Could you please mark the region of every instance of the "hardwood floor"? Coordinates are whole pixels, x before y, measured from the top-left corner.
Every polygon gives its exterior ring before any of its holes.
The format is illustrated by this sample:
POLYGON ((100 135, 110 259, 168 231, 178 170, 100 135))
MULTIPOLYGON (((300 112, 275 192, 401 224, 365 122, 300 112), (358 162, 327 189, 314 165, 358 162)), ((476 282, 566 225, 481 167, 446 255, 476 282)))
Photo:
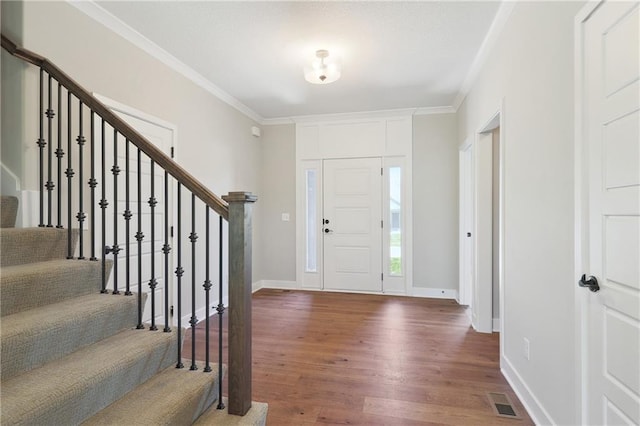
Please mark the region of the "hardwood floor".
MULTIPOLYGON (((253 295, 253 400, 269 403, 268 426, 322 424, 361 425, 534 425, 499 370, 499 336, 476 333, 470 327, 464 308, 449 300, 425 299, 371 295, 262 289, 253 295), (509 396, 522 420, 496 417, 489 403, 487 392, 502 392, 509 396)), ((204 359, 204 330, 198 325, 196 352, 197 359, 204 359)), ((185 342, 186 356, 190 353, 190 332, 185 342)), ((212 360, 218 344, 212 336, 212 360)))

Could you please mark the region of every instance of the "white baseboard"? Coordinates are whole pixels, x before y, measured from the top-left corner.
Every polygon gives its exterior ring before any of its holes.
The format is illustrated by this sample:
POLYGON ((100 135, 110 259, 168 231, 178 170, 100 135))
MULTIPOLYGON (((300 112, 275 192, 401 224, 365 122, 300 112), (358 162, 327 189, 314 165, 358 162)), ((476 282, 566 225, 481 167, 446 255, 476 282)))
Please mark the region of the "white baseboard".
MULTIPOLYGON (((261 280, 253 283, 253 293, 263 288, 276 289, 292 289, 308 291, 334 291, 327 289, 323 290, 310 288, 303 288, 298 285, 296 281, 274 280, 261 280)), ((412 292, 408 295, 414 297, 432 298, 449 299, 456 299, 458 292, 457 290, 449 289, 418 288, 414 287, 412 292)), ((390 295, 407 296, 403 293, 391 293, 384 293, 390 295)), ((372 294, 381 294, 379 293, 369 293, 372 294)))
POLYGON ((300 289, 296 281, 274 280, 261 280, 253 283, 253 293, 263 288, 278 289, 300 289))
MULTIPOLYGON (((198 323, 203 322, 206 318, 206 306, 203 306, 196 310, 196 316, 198 323)), ((191 328, 190 320, 191 318, 191 311, 187 314, 182 316, 182 323, 181 325, 187 329, 191 328)), ((211 306, 209 310, 209 316, 210 316, 216 313, 214 306, 217 306, 219 300, 215 299, 217 300, 211 302, 211 306)), ((227 299, 223 299, 223 304, 226 308, 230 307, 227 299)))
POLYGON ((538 425, 557 424, 551 417, 527 385, 526 383, 510 362, 505 356, 501 356, 501 372, 524 406, 534 423, 538 425))
POLYGON ((500 318, 493 318, 493 327, 492 327, 494 332, 501 332, 500 322, 500 318))
MULTIPOLYGON (((20 192, 19 207, 19 211, 21 211, 21 227, 27 228, 28 227, 37 227, 39 223, 39 191, 35 190, 23 190, 20 192)), ((44 215, 46 216, 47 212, 45 210, 44 215)))
POLYGON ((416 297, 430 298, 447 299, 458 300, 458 290, 450 289, 425 288, 417 287, 413 287, 412 289, 411 296, 416 297))

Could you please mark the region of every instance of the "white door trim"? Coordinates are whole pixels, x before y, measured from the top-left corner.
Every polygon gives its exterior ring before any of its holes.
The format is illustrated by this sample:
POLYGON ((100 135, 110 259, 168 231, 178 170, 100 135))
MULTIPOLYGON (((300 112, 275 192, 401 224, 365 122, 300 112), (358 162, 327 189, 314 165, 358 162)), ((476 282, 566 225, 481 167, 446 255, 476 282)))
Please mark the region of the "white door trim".
POLYGON ((162 119, 139 110, 135 108, 94 92, 93 95, 95 97, 111 110, 117 111, 150 123, 160 127, 163 127, 172 131, 173 135, 172 145, 177 152, 177 126, 174 124, 162 119))
MULTIPOLYGON (((107 97, 94 92, 93 95, 95 97, 106 106, 113 111, 121 113, 171 131, 172 136, 171 145, 173 148, 173 158, 176 162, 178 157, 177 141, 178 143, 177 130, 177 126, 172 123, 107 97)), ((169 226, 173 226, 175 218, 177 217, 177 207, 174 201, 173 205, 169 206, 170 210, 169 226)), ((175 282, 171 287, 171 303, 174 304, 177 300, 177 288, 175 282)), ((172 265, 177 265, 177 250, 171 250, 172 265)), ((170 195, 172 200, 176 200, 175 186, 171 185, 170 195)), ((188 314, 182 317, 182 323, 187 324, 191 314, 188 314)), ((177 325, 177 314, 170 320, 173 326, 177 325)), ((174 276, 173 271, 169 271, 172 281, 174 276)), ((173 242, 169 243, 173 246, 173 242)))
POLYGON ((475 236, 468 237, 467 232, 473 231, 473 198, 474 194, 473 187, 473 145, 470 139, 467 139, 459 150, 459 283, 457 303, 471 307, 472 295, 473 256, 472 245, 472 240, 467 240, 475 236))
MULTIPOLYGON (((501 366, 504 359, 504 311, 504 279, 505 245, 504 225, 505 221, 504 195, 505 181, 504 177, 506 144, 505 113, 505 99, 502 98, 500 104, 494 113, 490 115, 483 125, 476 131, 474 155, 477 159, 479 151, 479 146, 482 135, 500 127, 499 178, 499 200, 498 217, 499 235, 498 239, 499 247, 498 253, 499 271, 498 281, 499 285, 500 325, 500 346, 501 366)), ((487 259, 479 260, 477 255, 480 247, 489 243, 484 238, 492 238, 491 232, 484 237, 477 230, 479 222, 477 202, 480 198, 477 187, 479 174, 486 170, 491 164, 480 164, 476 162, 474 196, 475 200, 474 223, 475 236, 474 241, 474 249, 476 262, 474 266, 476 286, 482 288, 485 298, 489 297, 488 293, 492 293, 492 282, 479 282, 477 273, 480 261, 490 263, 492 256, 487 259)), ((486 326, 479 326, 476 331, 491 333, 493 328, 492 308, 487 311, 483 310, 480 314, 482 318, 478 321, 486 326)), ((483 264, 483 268, 491 270, 492 266, 483 264)), ((489 307, 493 304, 492 299, 489 307)))
MULTIPOLYGON (((597 8, 602 4, 602 0, 588 2, 577 14, 574 21, 574 277, 579 277, 582 272, 589 269, 588 236, 589 219, 587 214, 589 201, 586 192, 588 188, 588 177, 587 172, 588 160, 586 147, 583 142, 583 85, 584 81, 582 73, 584 62, 583 47, 584 49, 583 25, 597 8)), ((587 418, 587 396, 588 390, 585 385, 588 372, 586 363, 587 345, 584 326, 587 322, 586 302, 589 295, 575 284, 574 289, 574 299, 575 319, 574 323, 575 343, 574 347, 575 373, 575 404, 576 410, 575 417, 579 423, 583 423, 587 418)))

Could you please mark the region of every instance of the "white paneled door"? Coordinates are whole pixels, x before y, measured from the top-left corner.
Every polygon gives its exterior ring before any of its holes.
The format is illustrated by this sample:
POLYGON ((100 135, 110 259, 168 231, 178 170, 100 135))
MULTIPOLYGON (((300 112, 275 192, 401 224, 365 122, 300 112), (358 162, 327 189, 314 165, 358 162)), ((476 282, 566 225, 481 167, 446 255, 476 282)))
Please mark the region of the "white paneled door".
MULTIPOLYGON (((136 147, 130 143, 129 151, 128 174, 127 169, 125 139, 118 134, 117 156, 114 150, 112 129, 107 125, 106 134, 105 164, 107 168, 105 193, 109 204, 106 210, 106 245, 111 246, 115 241, 114 213, 118 218, 117 231, 117 243, 121 250, 118 256, 117 269, 114 264, 106 289, 112 290, 114 286, 114 279, 117 273, 117 288, 124 293, 128 281, 132 292, 138 293, 138 259, 141 258, 141 277, 142 291, 148 294, 143 315, 143 322, 150 322, 152 297, 149 284, 153 278, 156 282, 154 307, 156 324, 160 329, 164 323, 165 297, 171 306, 173 290, 172 286, 173 276, 172 255, 168 257, 169 264, 166 269, 170 272, 165 275, 165 256, 162 251, 165 240, 165 210, 168 205, 167 226, 172 226, 172 188, 171 179, 165 200, 164 172, 158 165, 152 166, 150 159, 143 153, 140 158, 140 208, 138 208, 138 152, 136 147), (127 195, 126 186, 127 174, 129 179, 129 210, 132 214, 129 226, 129 254, 128 271, 126 258, 127 246, 127 234, 123 214, 127 209, 127 195), (114 185, 111 170, 116 160, 119 168, 117 198, 114 203, 114 185), (138 232, 138 217, 141 221, 141 231, 143 235, 141 256, 138 255, 138 243, 134 235, 138 232), (152 197, 157 201, 153 213, 149 202, 152 197), (116 204, 118 211, 113 211, 116 204)), ((137 117, 135 112, 114 109, 115 113, 165 153, 170 156, 175 130, 161 123, 155 123, 144 117, 137 117)), ((96 125, 97 136, 99 141, 100 125, 99 119, 96 125)), ((113 254, 109 254, 106 259, 113 259, 113 254)), ((173 247, 171 235, 168 244, 173 247)))
POLYGON ((382 292, 382 209, 381 198, 382 191, 381 158, 363 158, 359 159, 341 159, 323 160, 324 190, 323 236, 324 242, 324 288, 330 290, 376 292, 382 292))
POLYGON ((583 421, 587 424, 610 425, 640 425, 640 126, 640 20, 639 2, 603 2, 581 23, 582 51, 581 75, 583 148, 586 152, 584 167, 588 188, 585 219, 588 225, 584 256, 586 277, 581 283, 587 295, 581 295, 585 315, 583 319, 583 348, 585 391, 583 398, 583 421), (599 285, 599 291, 594 291, 596 279, 599 285))

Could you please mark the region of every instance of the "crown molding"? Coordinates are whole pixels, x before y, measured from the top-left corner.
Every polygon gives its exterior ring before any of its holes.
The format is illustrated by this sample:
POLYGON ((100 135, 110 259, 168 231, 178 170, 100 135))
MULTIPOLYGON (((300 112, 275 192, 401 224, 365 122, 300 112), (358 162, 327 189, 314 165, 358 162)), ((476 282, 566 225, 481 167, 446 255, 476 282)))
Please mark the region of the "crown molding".
POLYGON ((294 118, 290 117, 279 117, 275 118, 266 118, 262 120, 260 124, 265 126, 274 125, 295 124, 295 122, 294 118))
POLYGON ((469 91, 476 80, 480 70, 485 63, 490 53, 494 47, 503 29, 515 6, 516 1, 502 1, 497 13, 478 51, 466 77, 461 86, 453 103, 454 109, 456 112, 466 97, 469 91))
POLYGON ((407 117, 417 115, 425 115, 449 113, 456 113, 454 106, 439 106, 437 107, 407 108, 397 109, 356 112, 328 114, 321 114, 262 119, 261 125, 273 125, 292 124, 314 122, 324 122, 350 120, 357 120, 377 118, 407 117))
POLYGON ((93 19, 158 60, 167 66, 193 82, 219 99, 258 123, 262 123, 263 117, 220 88, 196 71, 144 36, 91 0, 66 0, 70 4, 93 19))
POLYGON ((436 107, 427 107, 417 108, 414 113, 414 115, 429 115, 436 114, 455 113, 457 109, 452 106, 440 106, 436 107))
POLYGON ((299 116, 290 117, 294 123, 321 122, 341 121, 350 120, 361 120, 385 118, 396 117, 409 117, 413 115, 417 108, 408 108, 406 109, 396 109, 371 111, 353 112, 345 113, 323 114, 299 116))

